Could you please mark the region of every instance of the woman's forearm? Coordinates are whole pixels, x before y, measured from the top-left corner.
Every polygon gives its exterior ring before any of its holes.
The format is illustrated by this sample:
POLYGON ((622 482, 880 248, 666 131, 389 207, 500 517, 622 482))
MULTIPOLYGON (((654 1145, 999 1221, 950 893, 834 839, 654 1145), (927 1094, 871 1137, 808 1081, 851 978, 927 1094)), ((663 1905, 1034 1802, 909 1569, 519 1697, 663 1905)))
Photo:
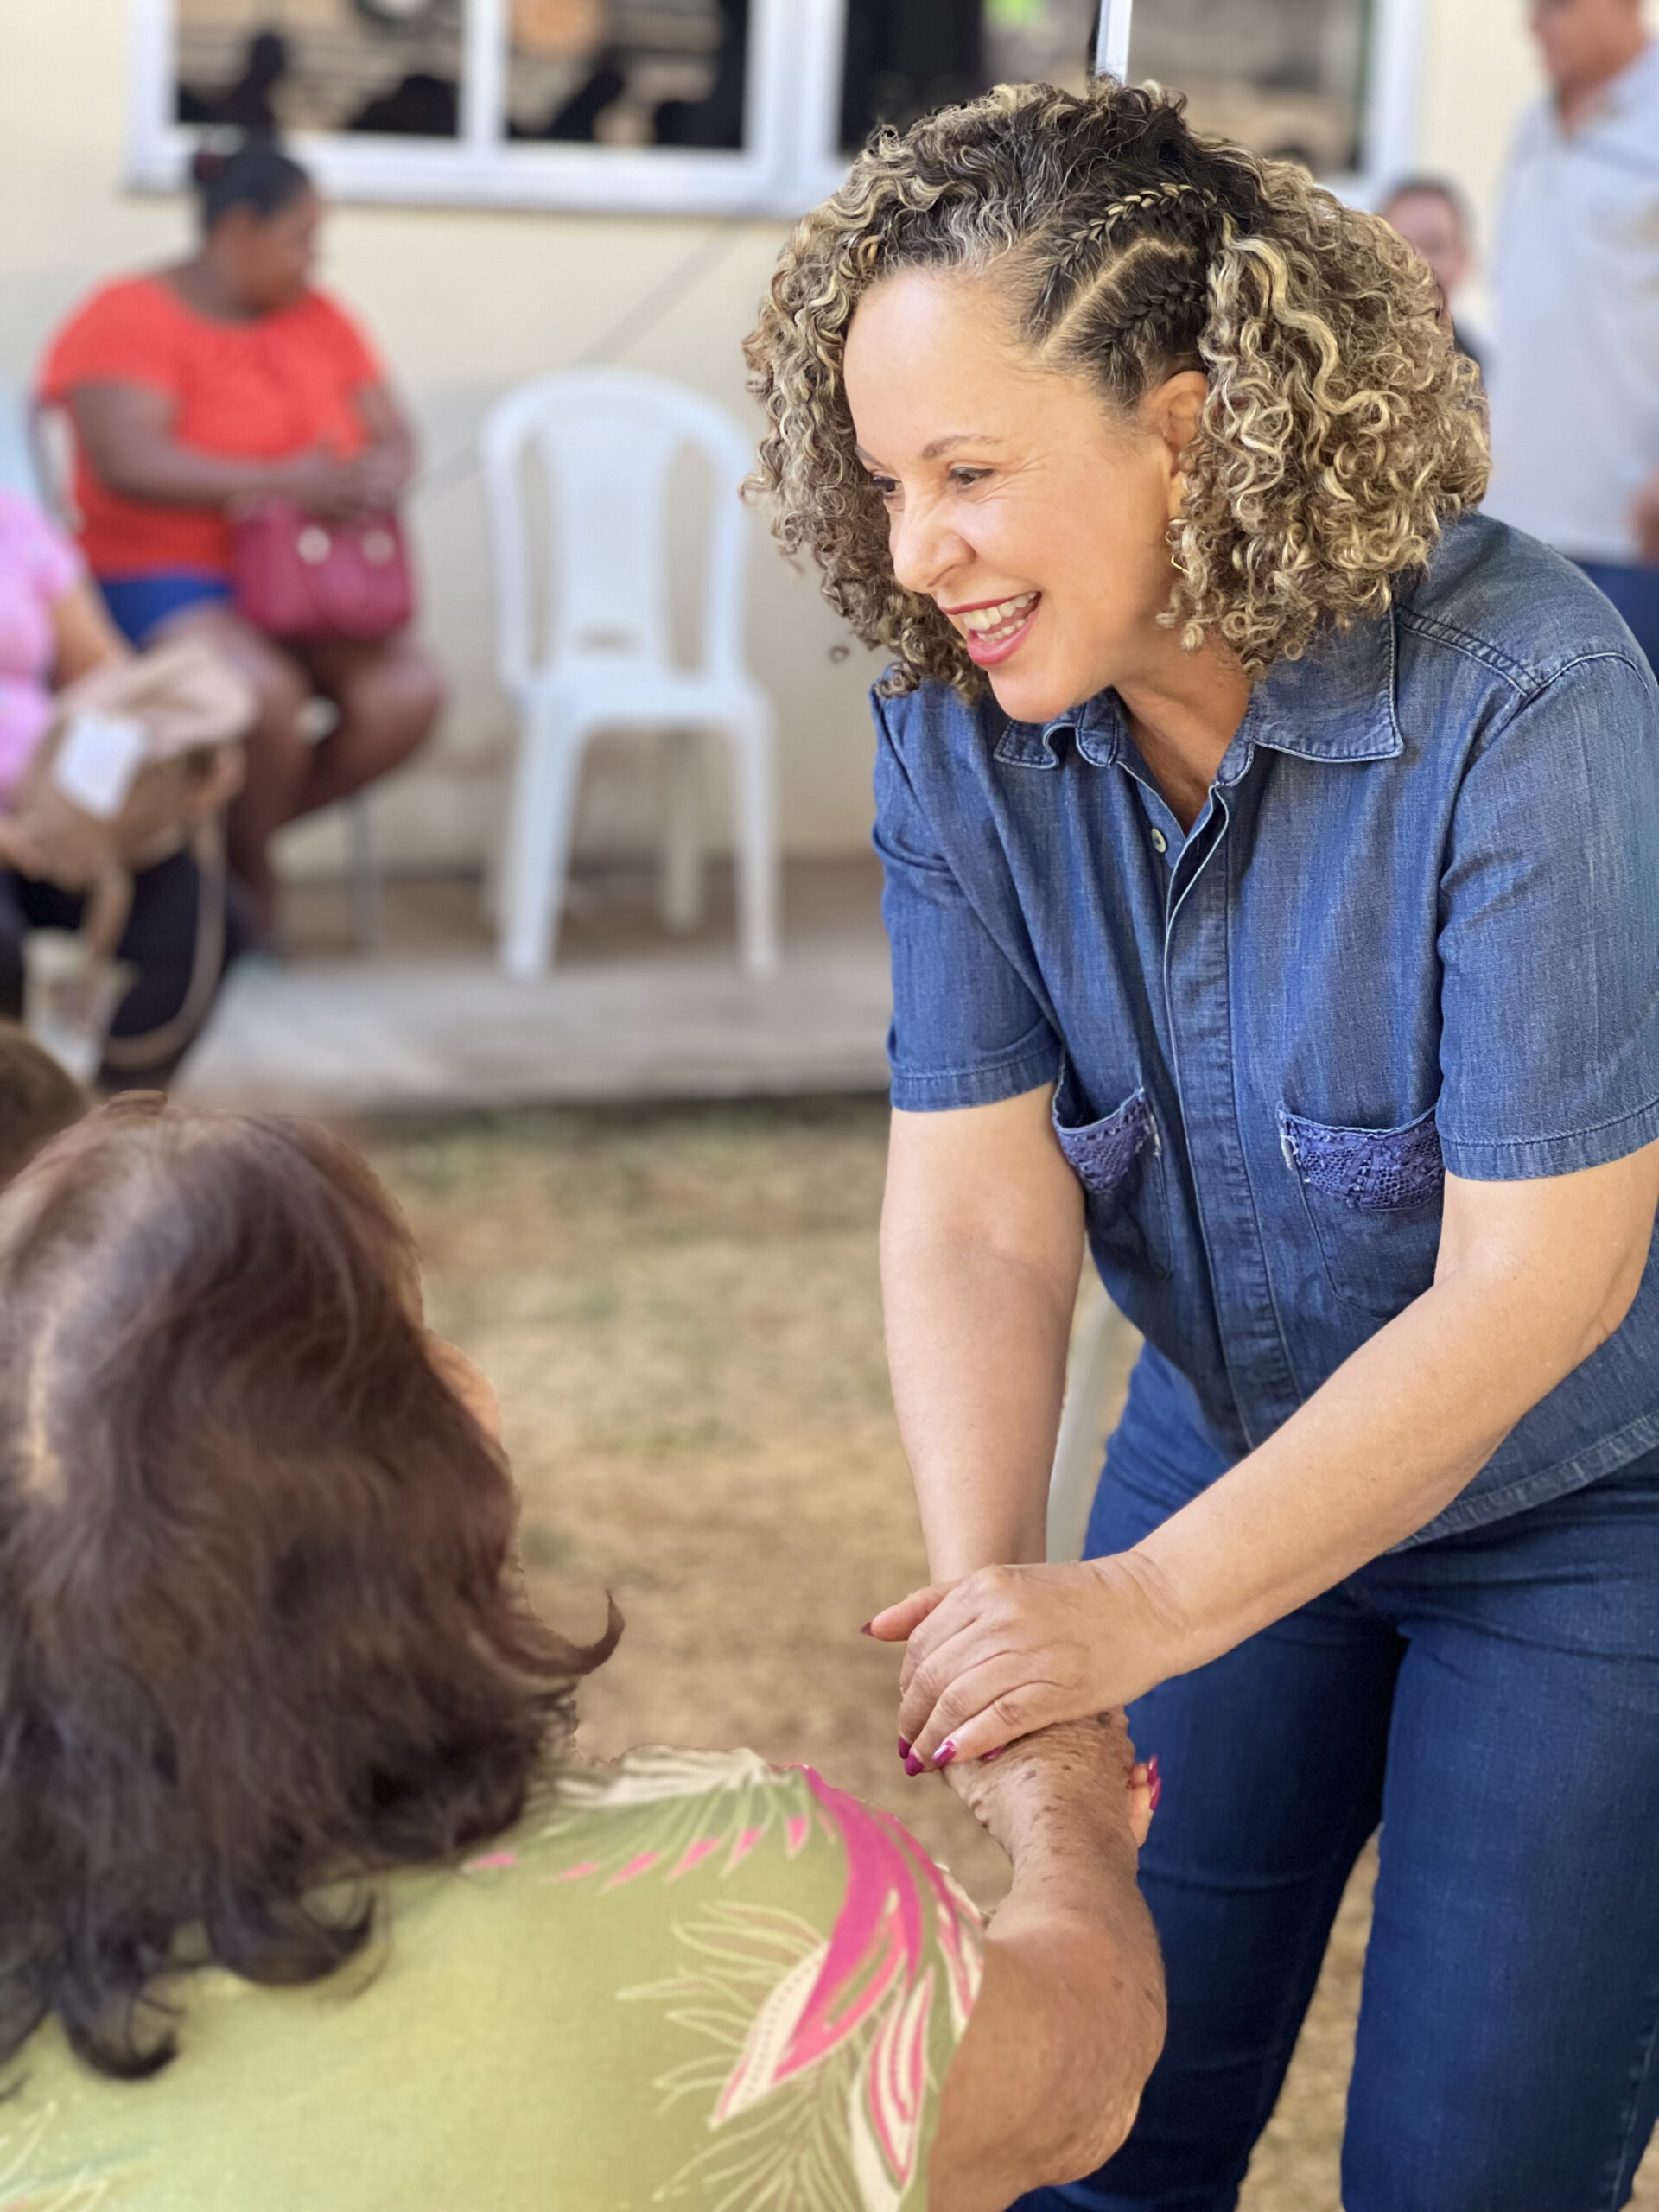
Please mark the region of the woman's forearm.
POLYGON ((1046 1499, 1084 1245, 1079 1185, 1057 1148, 1049 1122, 1050 1090, 1043 1089, 984 1108, 893 1116, 881 1228, 881 1273, 887 1342, 895 1408, 913 1476, 932 1577, 944 1581, 993 1562, 1040 1560, 1046 1554, 1046 1499))
POLYGON ((1074 2180, 1103 2163, 1125 2139, 1163 2037, 1165 1999, 1156 1941, 1138 1885, 1123 1764, 1131 1755, 1119 1716, 1101 1716, 1014 1747, 1005 1767, 981 1767, 957 1789, 1010 1853, 1014 1882, 988 1929, 982 1993, 947 2080, 930 2171, 930 2202, 942 2212, 997 2212, 1028 2189, 1074 2180))
MULTIPOLYGON (((1651 1238, 1653 1168, 1643 1155, 1578 1178, 1579 1234, 1452 1256, 1432 1288, 1357 1351, 1270 1440, 1125 1556, 1140 1566, 1165 1648, 1158 1679, 1204 1663, 1339 1581, 1432 1520, 1478 1471, 1517 1421, 1618 1327, 1635 1294, 1651 1238), (1599 1202, 1629 1221, 1622 1254, 1590 1217, 1599 1202)), ((1541 1210, 1551 1199, 1541 1184, 1532 1195, 1541 1210)))
POLYGON ((976 2010, 947 2081, 929 2176, 931 2212, 1000 2212, 1030 2189, 1077 2180, 1105 2162, 1126 2139, 1163 2038, 1163 2010, 1156 1942, 1130 1874, 1122 1899, 1097 1880, 1089 1898, 1072 1904, 1013 1892, 999 1910, 987 1939, 983 1981, 976 2010))
POLYGON ((181 443, 159 429, 126 420, 120 410, 104 410, 76 408, 77 427, 96 479, 117 496, 152 504, 192 507, 220 507, 234 499, 264 497, 280 486, 281 464, 271 461, 218 454, 181 443))
POLYGON ((966 1763, 1036 1728, 1133 1701, 1162 1681, 1206 1663, 1338 1583, 1433 1520, 1481 1468, 1516 1422, 1621 1326, 1640 1287, 1654 1236, 1659 1144, 1626 1159, 1548 1179, 1486 1184, 1448 1177, 1437 1281, 1431 1289, 1360 1347, 1274 1434, 1128 1551, 1077 1565, 992 1567, 913 1592, 874 1618, 874 1635, 906 1643, 899 1730, 922 1765, 939 1756, 966 1763))
POLYGON ((884 1262, 884 1301, 888 1360, 898 1420, 913 1476, 931 1575, 947 1580, 992 1562, 1039 1560, 1045 1557, 1047 1490, 1063 1395, 1077 1270, 1066 1288, 1059 1272, 1038 1272, 971 1242, 915 1245, 884 1262))

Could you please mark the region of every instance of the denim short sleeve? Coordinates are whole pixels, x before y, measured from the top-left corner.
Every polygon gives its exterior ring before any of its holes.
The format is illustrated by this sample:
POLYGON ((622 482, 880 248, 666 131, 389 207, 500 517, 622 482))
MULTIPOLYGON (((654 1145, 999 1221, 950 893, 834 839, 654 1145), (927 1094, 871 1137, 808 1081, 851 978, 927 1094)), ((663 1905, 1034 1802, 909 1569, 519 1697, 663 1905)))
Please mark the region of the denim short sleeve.
POLYGON ((893 1103, 905 1111, 934 1111, 995 1103, 1057 1080, 1061 1047, 1046 1012, 965 892, 941 844, 895 738, 893 709, 877 698, 874 703, 877 734, 875 845, 885 871, 883 911, 892 949, 893 1017, 888 1041, 893 1103))
POLYGON ((1448 861, 1441 880, 1442 1090, 1436 1115, 1446 1166, 1471 1179, 1521 1179, 1572 1173, 1626 1156, 1659 1136, 1659 694, 1647 669, 1611 650, 1576 659, 1510 714, 1468 767, 1456 804, 1448 861))

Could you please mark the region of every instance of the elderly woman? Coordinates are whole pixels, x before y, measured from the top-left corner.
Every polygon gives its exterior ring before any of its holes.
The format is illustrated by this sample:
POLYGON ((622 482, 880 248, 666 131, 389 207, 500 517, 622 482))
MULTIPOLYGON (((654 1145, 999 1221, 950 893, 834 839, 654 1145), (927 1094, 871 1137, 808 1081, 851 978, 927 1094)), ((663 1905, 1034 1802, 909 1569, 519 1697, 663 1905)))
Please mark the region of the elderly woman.
POLYGON ((494 2212, 610 2212, 668 2201, 752 2212, 996 2212, 1033 2182, 1078 2174, 1123 2138, 1162 2025, 1156 1948, 1133 1878, 1149 1796, 1116 1719, 1060 1727, 978 1772, 975 1808, 1014 1858, 1014 1889, 987 1936, 963 1897, 898 1824, 800 1770, 774 1772, 749 1753, 647 1752, 599 1770, 572 1757, 571 1688, 616 1642, 582 1650, 533 1618, 511 1556, 517 1509, 486 1383, 422 1326, 417 1259, 384 1192, 343 1146, 304 1124, 175 1112, 139 1097, 99 1111, 47 1147, 0 1199, 0 2196, 7 2204, 152 2212, 389 2212, 475 2203, 494 2212))
POLYGON ((268 639, 233 604, 231 516, 278 498, 322 520, 358 521, 392 507, 406 487, 413 464, 413 436, 371 346, 345 311, 311 283, 324 208, 306 170, 268 141, 253 141, 226 162, 206 163, 197 250, 174 266, 111 283, 80 306, 53 341, 41 376, 42 396, 72 416, 79 454, 76 490, 85 553, 113 616, 134 645, 186 623, 207 632, 256 687, 261 715, 247 741, 247 779, 230 813, 230 859, 270 926, 276 898, 269 841, 285 823, 337 801, 401 764, 428 737, 442 700, 442 683, 433 661, 406 629, 377 639, 268 639), (314 695, 334 702, 339 721, 319 742, 308 740, 302 716, 314 695))
POLYGON ((912 1768, 964 1768, 1026 1729, 1128 1701, 1136 1739, 1162 1757, 1167 1798, 1141 1872, 1168 1967, 1171 2033, 1128 2145, 1094 2180, 1033 2204, 1223 2212, 1274 2101, 1349 1870, 1380 1820, 1383 1842, 1344 2156, 1351 2212, 1548 2212, 1624 2202, 1659 2101, 1659 701, 1631 637, 1575 569, 1475 512, 1487 474, 1478 394, 1414 255, 1290 167, 1191 133, 1175 100, 1102 82, 1082 96, 1015 87, 880 137, 788 245, 750 355, 772 423, 762 460, 785 543, 816 556, 833 603, 894 663, 876 692, 878 830, 894 963, 893 1119, 883 1253, 892 1370, 934 1578, 872 1624, 908 1647, 899 1729, 912 1768), (1044 1566, 1044 1503, 1083 1242, 1146 1341, 1098 1493, 1084 1564, 1044 1566))

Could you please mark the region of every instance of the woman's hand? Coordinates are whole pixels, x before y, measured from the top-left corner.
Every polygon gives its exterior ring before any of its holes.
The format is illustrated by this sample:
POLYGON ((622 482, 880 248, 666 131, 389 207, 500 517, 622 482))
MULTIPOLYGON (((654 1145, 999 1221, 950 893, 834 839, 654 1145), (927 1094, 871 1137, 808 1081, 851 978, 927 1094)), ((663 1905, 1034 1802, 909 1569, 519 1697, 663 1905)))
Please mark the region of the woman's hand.
POLYGON ((371 455, 361 453, 345 460, 321 446, 304 449, 272 466, 270 491, 290 501, 305 513, 326 521, 360 521, 385 510, 391 499, 379 494, 378 474, 370 466, 371 455))
POLYGON ((899 1737, 910 1745, 910 1770, 983 1757, 1038 1729, 1110 1711, 1141 1694, 1171 1672, 1162 1610, 1139 1555, 1130 1553, 1076 1565, 990 1567, 950 1584, 919 1590, 874 1618, 868 1631, 880 1641, 909 1641, 901 1682, 899 1737))

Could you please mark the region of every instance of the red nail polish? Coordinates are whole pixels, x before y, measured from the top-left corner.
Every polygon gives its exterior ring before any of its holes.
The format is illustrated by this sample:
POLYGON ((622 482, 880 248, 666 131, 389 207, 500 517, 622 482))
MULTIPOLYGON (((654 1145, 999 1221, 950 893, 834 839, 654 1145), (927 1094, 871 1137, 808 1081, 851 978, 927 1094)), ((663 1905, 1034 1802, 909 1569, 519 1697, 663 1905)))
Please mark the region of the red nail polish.
POLYGON ((859 1634, 867 1637, 872 1637, 874 1632, 873 1628, 873 1621, 868 1621, 860 1627, 859 1634))
POLYGON ((1147 1763, 1147 1776, 1150 1808, 1154 1813, 1157 1810, 1161 1796, 1161 1781, 1160 1764, 1157 1755, 1154 1754, 1147 1763))
POLYGON ((957 1748, 953 1740, 947 1740, 940 1748, 935 1756, 934 1764, 936 1769, 944 1767, 955 1758, 957 1748))
POLYGON ((989 1763, 1001 1757, 1008 1746, 1004 1745, 997 1747, 982 1756, 980 1764, 989 1763))
POLYGON ((901 1760, 907 1758, 912 1753, 912 1743, 900 1736, 897 1738, 898 1747, 898 1755, 901 1760))
POLYGON ((912 1777, 919 1776, 925 1770, 923 1762, 912 1752, 905 1758, 904 1764, 906 1774, 912 1777))

